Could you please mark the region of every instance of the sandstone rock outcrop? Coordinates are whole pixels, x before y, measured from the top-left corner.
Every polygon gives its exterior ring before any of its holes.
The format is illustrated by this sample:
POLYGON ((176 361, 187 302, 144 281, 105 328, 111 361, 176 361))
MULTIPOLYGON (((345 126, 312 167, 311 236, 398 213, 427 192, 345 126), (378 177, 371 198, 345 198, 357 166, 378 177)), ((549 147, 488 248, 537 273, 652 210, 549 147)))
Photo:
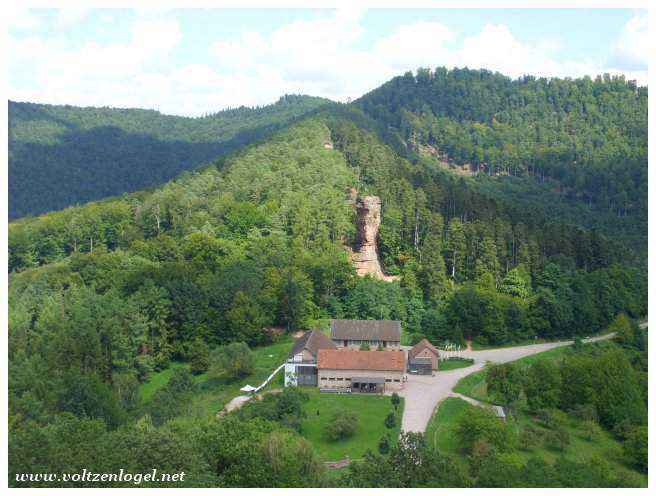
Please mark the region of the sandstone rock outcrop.
POLYGON ((381 219, 381 202, 379 197, 375 196, 367 196, 361 197, 359 196, 355 199, 354 206, 357 212, 356 225, 357 230, 356 241, 351 258, 358 275, 363 276, 369 274, 379 279, 391 281, 397 279, 397 277, 391 276, 387 276, 383 273, 378 257, 376 241, 381 219))

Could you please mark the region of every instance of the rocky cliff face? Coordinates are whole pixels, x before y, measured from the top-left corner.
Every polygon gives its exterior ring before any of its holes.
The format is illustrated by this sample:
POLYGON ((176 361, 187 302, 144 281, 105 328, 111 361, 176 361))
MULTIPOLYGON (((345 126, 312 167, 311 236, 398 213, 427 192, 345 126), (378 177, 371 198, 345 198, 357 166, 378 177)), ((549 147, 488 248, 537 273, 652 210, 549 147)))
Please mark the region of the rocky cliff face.
POLYGON ((379 279, 386 280, 394 280, 398 278, 391 276, 386 276, 382 271, 379 260, 377 250, 376 240, 381 220, 381 200, 376 196, 367 196, 361 197, 359 196, 355 198, 354 205, 357 212, 356 226, 357 230, 356 243, 351 257, 357 273, 360 277, 369 274, 379 279))

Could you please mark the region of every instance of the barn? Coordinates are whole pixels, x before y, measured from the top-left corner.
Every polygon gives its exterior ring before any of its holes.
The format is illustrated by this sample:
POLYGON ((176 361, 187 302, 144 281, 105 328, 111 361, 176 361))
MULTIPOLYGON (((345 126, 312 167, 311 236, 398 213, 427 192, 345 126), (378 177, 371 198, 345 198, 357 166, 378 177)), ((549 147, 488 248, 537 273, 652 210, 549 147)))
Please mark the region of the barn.
POLYGON ((439 357, 439 352, 427 339, 423 339, 408 351, 408 371, 415 374, 430 375, 432 371, 438 369, 439 357))
POLYGON ((362 351, 350 349, 319 349, 317 361, 318 375, 318 386, 325 391, 335 391, 373 393, 382 393, 402 389, 406 367, 405 353, 401 351, 362 351))

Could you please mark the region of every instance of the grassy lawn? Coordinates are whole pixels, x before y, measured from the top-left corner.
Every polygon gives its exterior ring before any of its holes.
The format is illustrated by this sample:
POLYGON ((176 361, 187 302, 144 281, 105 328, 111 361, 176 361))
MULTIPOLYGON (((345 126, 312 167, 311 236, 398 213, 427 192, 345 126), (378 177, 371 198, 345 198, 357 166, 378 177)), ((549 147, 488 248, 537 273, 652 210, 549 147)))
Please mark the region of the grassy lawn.
POLYGON ((368 449, 377 453, 379 441, 385 433, 389 433, 392 441, 398 439, 403 408, 403 397, 398 410, 396 427, 392 429, 385 428, 384 419, 393 408, 390 396, 355 394, 322 393, 314 388, 306 388, 310 400, 304 405, 307 417, 302 424, 302 435, 310 441, 318 455, 325 461, 334 461, 343 459, 347 456, 353 459, 360 459, 368 449), (328 439, 325 433, 326 427, 333 417, 334 413, 343 409, 354 411, 358 417, 358 427, 354 435, 349 439, 333 442, 328 439))
MULTIPOLYGON (((544 436, 549 434, 549 429, 527 410, 525 403, 520 402, 513 418, 508 419, 519 434, 529 428, 535 429, 542 435, 542 439, 537 440, 534 446, 519 449, 515 452, 523 462, 532 457, 537 457, 551 463, 562 456, 572 460, 582 460, 595 456, 607 461, 617 470, 630 472, 641 485, 646 486, 648 477, 634 470, 627 465, 622 454, 622 445, 607 431, 601 428, 597 437, 590 439, 586 436, 584 421, 562 412, 563 427, 569 435, 570 443, 561 451, 548 446, 544 440, 544 436)), ((426 433, 427 441, 440 450, 454 454, 464 461, 464 456, 459 450, 455 430, 459 419, 469 406, 465 401, 457 398, 448 398, 439 404, 428 425, 426 433)), ((487 393, 485 379, 485 369, 469 375, 460 380, 453 390, 457 392, 482 401, 492 402, 487 393)), ((551 360, 558 361, 571 352, 571 347, 561 347, 519 359, 515 363, 529 364, 538 360, 546 358, 551 360)))
POLYGON ((527 339, 523 340, 504 344, 491 344, 479 343, 475 341, 472 341, 472 350, 476 351, 492 349, 498 349, 519 346, 523 346, 528 345, 546 343, 550 341, 542 339, 527 339))
MULTIPOLYGON (((453 390, 459 393, 481 401, 492 402, 492 400, 488 397, 485 380, 486 370, 485 369, 473 373, 459 380, 453 390)), ((515 363, 527 365, 541 359, 545 358, 560 359, 572 349, 568 346, 563 346, 518 359, 512 363, 515 363)))
POLYGON ((438 369, 440 371, 446 371, 461 368, 468 367, 472 365, 474 361, 470 359, 455 358, 453 359, 449 359, 439 360, 438 369))
POLYGON ((147 381, 141 384, 139 388, 139 395, 141 402, 146 403, 150 401, 155 392, 167 384, 171 377, 175 369, 186 365, 180 362, 171 362, 170 367, 162 371, 152 374, 147 381))
POLYGON ((459 398, 449 397, 440 402, 437 407, 430 420, 425 432, 426 442, 443 451, 456 452, 458 445, 455 435, 455 426, 457 421, 466 409, 469 404, 465 401, 459 398))
MULTIPOLYGON (((245 378, 233 381, 221 378, 209 379, 205 373, 194 377, 198 385, 198 390, 193 400, 192 410, 196 416, 210 416, 216 414, 228 402, 233 398, 241 394, 240 388, 247 384, 258 386, 285 360, 291 348, 293 340, 290 336, 285 336, 273 344, 253 349, 256 359, 255 371, 245 378)), ((140 399, 146 404, 152 397, 154 393, 168 382, 175 368, 188 365, 174 361, 169 368, 153 375, 140 386, 140 399)), ((264 390, 282 387, 283 383, 283 372, 281 371, 264 390)))
MULTIPOLYGON (((568 432, 570 441, 568 445, 561 451, 547 446, 543 439, 539 440, 530 448, 519 449, 514 452, 524 464, 529 458, 537 457, 551 463, 562 456, 571 460, 583 460, 595 456, 610 463, 614 470, 630 472, 642 486, 647 487, 647 477, 627 466, 622 455, 622 446, 610 433, 602 429, 597 437, 591 440, 586 437, 583 420, 563 413, 564 429, 568 432)), ((455 431, 459 419, 467 410, 470 404, 458 398, 447 398, 439 404, 428 425, 426 432, 426 440, 441 451, 451 453, 464 463, 465 455, 461 453, 455 431)), ((538 420, 530 415, 525 408, 519 407, 515 418, 510 420, 516 429, 518 434, 530 427, 535 429, 543 435, 549 434, 549 429, 538 420)))

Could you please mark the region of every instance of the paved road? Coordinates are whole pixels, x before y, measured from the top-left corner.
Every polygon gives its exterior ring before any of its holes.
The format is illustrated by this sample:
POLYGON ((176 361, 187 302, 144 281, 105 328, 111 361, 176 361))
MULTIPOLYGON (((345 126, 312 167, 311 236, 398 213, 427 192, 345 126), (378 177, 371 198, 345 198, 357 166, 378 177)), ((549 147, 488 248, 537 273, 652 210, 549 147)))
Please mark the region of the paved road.
MULTIPOLYGON (((461 351, 461 356, 474 359, 474 364, 469 367, 441 372, 436 372, 434 376, 407 375, 408 379, 403 390, 398 393, 405 398, 405 403, 402 425, 402 431, 424 432, 436 405, 445 398, 454 394, 452 389, 460 379, 472 373, 482 369, 487 361, 498 363, 503 363, 516 360, 523 357, 555 348, 573 344, 573 340, 549 343, 476 351, 461 351)), ((613 334, 586 339, 583 342, 592 342, 611 338, 613 334)))

